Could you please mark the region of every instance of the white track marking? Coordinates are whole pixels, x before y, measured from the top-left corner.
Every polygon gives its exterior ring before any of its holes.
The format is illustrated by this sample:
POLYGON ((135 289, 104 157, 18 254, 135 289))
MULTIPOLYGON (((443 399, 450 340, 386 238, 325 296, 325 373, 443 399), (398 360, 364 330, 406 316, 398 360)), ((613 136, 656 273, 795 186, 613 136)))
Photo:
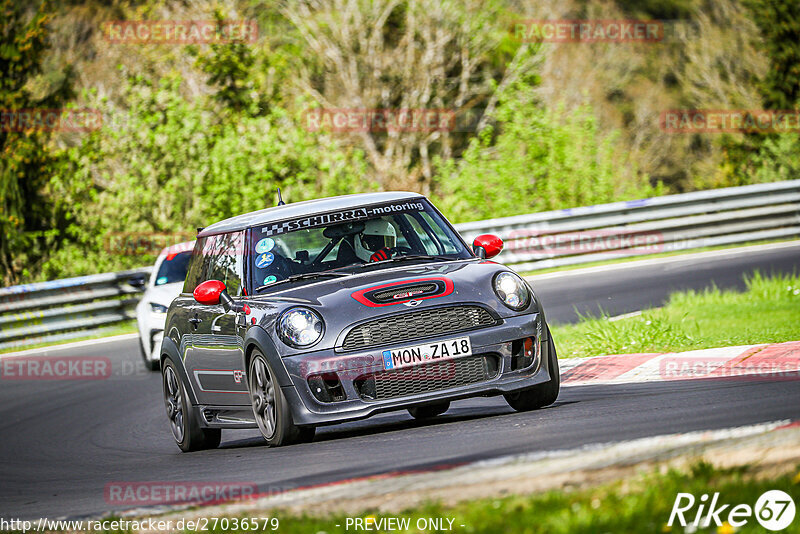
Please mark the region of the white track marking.
POLYGON ((53 351, 65 350, 101 344, 110 342, 127 340, 138 338, 139 333, 132 333, 128 334, 124 334, 102 338, 74 342, 23 350, 23 351, 0 354, 0 359, 12 357, 36 354, 39 355, 47 355, 48 352, 53 351))

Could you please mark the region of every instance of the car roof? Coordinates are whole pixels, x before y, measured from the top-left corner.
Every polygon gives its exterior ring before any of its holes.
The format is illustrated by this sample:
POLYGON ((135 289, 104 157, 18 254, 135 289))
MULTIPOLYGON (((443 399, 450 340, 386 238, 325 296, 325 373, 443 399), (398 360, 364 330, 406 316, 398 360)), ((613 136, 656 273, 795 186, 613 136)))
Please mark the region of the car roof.
POLYGON ((362 206, 425 197, 417 193, 405 192, 377 192, 345 195, 327 198, 309 200, 272 207, 232 217, 213 224, 198 232, 198 237, 246 229, 254 226, 321 213, 332 212, 362 206))
POLYGON ((158 256, 167 256, 193 250, 195 244, 194 240, 190 241, 168 246, 161 250, 158 256))

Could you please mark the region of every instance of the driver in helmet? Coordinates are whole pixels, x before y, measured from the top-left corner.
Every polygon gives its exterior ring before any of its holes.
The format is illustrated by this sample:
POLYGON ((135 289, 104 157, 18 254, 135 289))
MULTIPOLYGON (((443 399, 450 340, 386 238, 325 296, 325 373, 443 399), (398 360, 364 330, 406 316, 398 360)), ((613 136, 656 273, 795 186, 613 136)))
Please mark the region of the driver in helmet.
POLYGON ((355 238, 355 253, 361 260, 372 262, 387 260, 391 257, 392 250, 396 245, 396 233, 395 229, 391 223, 382 219, 366 220, 363 231, 355 238))

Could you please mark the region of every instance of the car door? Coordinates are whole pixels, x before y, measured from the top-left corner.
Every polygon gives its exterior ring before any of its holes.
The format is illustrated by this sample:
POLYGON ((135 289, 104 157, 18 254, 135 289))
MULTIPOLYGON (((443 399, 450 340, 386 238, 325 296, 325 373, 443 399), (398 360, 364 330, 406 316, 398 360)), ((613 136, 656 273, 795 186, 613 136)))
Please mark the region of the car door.
MULTIPOLYGON (((226 311, 222 305, 202 305, 198 303, 192 309, 193 335, 190 356, 184 361, 199 404, 222 406, 247 405, 249 400, 243 365, 243 339, 237 327, 237 312, 233 310, 226 311)), ((224 282, 230 295, 237 303, 242 297, 243 257, 243 231, 208 236, 203 251, 205 269, 201 281, 218 280, 224 282)))

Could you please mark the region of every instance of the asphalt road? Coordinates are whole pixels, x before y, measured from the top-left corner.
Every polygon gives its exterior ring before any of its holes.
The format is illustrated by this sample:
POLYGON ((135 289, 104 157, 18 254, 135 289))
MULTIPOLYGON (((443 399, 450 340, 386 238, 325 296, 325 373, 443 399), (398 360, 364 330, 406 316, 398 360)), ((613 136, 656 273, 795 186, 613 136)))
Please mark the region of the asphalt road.
POLYGON ((569 323, 578 321, 578 313, 599 315, 601 309, 612 316, 664 305, 671 292, 690 289, 701 290, 713 284, 722 289, 745 290, 744 277, 757 270, 766 275, 800 273, 800 241, 777 245, 760 246, 709 252, 595 267, 589 270, 568 271, 528 277, 543 304, 548 321, 552 323, 569 323))
MULTIPOLYGON (((265 447, 256 430, 225 431, 220 449, 182 455, 171 439, 161 398, 159 374, 143 370, 135 340, 128 339, 56 351, 41 350, 41 355, 110 357, 114 371, 108 379, 89 381, 0 380, 0 518, 70 517, 104 513, 114 508, 104 500, 104 487, 113 482, 158 481, 188 481, 257 483, 261 491, 277 491, 367 475, 469 461, 510 454, 567 448, 679 432, 713 429, 800 417, 800 381, 760 381, 752 379, 564 388, 555 406, 540 411, 520 414, 512 411, 500 397, 455 402, 447 413, 433 422, 417 422, 404 412, 385 414, 364 421, 320 429, 313 443, 275 449, 265 447)), ((790 271, 800 265, 800 246, 766 253, 727 256, 686 265, 676 261, 663 268, 611 269, 605 272, 546 279, 534 283, 552 320, 569 320, 573 302, 588 308, 601 303, 612 313, 622 313, 661 303, 669 290, 686 287, 704 287, 713 281, 720 287, 741 286, 741 275, 754 269, 790 271)))

